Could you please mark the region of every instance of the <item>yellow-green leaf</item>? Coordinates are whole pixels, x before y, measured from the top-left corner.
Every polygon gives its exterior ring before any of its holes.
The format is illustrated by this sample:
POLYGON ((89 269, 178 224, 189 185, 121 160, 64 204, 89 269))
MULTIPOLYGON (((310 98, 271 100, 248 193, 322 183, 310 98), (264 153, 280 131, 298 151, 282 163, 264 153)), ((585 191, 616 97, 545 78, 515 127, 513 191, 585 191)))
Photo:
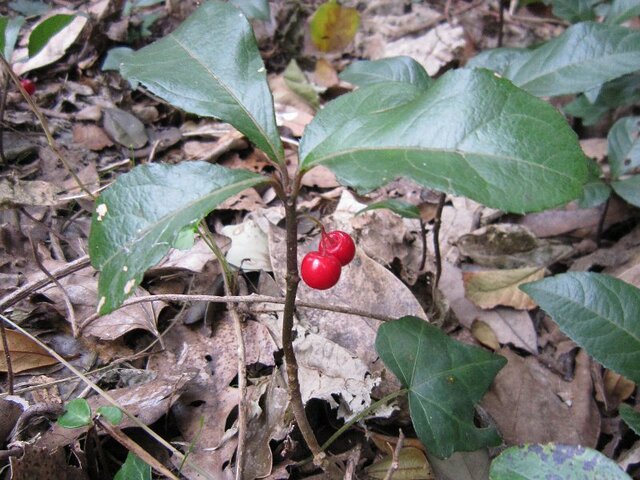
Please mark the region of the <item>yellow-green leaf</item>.
POLYGON ((317 9, 310 22, 311 38, 315 46, 321 51, 326 52, 344 49, 353 39, 358 29, 359 23, 359 15, 356 9, 341 6, 334 0, 323 4, 317 9))

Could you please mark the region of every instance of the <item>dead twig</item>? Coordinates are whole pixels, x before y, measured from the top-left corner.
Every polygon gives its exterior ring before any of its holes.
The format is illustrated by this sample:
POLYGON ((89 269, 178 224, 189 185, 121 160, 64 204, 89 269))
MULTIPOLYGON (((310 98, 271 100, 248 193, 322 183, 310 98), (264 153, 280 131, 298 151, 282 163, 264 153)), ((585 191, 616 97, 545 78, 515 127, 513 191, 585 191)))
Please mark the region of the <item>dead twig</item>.
POLYGON ((392 480, 393 475, 399 468, 399 454, 403 447, 405 437, 403 432, 400 428, 398 440, 392 455, 392 461, 386 474, 383 480, 392 480))

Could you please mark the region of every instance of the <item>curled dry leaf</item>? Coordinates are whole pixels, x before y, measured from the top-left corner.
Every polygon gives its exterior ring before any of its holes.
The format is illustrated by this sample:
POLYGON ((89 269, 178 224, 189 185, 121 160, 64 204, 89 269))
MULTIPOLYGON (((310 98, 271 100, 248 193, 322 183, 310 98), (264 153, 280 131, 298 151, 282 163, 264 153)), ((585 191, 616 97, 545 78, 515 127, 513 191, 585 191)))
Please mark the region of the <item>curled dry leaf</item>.
POLYGON ((536 307, 536 303, 526 294, 518 289, 519 285, 544 278, 545 268, 530 267, 517 269, 477 271, 463 272, 463 280, 465 288, 466 297, 479 307, 485 309, 490 309, 500 305, 507 306, 520 310, 530 310, 536 307))

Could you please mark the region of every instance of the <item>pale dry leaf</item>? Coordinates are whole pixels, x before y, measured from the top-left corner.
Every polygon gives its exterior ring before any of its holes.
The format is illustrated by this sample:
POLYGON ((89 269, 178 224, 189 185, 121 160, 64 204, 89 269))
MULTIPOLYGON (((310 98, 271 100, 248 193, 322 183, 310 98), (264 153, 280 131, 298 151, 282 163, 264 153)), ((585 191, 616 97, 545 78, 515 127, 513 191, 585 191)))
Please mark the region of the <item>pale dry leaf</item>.
POLYGON ((590 359, 584 351, 580 351, 576 357, 575 376, 571 382, 564 381, 559 375, 544 367, 535 356, 522 358, 506 347, 497 353, 508 359, 508 364, 499 372, 481 404, 494 420, 507 446, 528 443, 544 443, 555 442, 559 443, 595 447, 600 433, 600 414, 592 394, 592 383, 590 371, 590 359))
MULTIPOLYGON (((50 38, 45 47, 32 57, 25 62, 13 62, 13 68, 16 74, 20 76, 29 71, 40 68, 55 62, 64 56, 67 50, 76 40, 84 28, 88 20, 87 16, 81 15, 76 15, 74 19, 64 28, 50 38)), ((14 52, 13 59, 27 58, 27 49, 19 49, 14 52)))
MULTIPOLYGON (((27 336, 17 331, 7 329, 5 331, 9 349, 12 369, 14 373, 19 373, 28 370, 57 364, 59 361, 54 358, 44 349, 27 336)), ((3 342, 0 342, 0 372, 7 372, 7 364, 3 342)))
POLYGON ((231 239, 231 246, 226 255, 227 261, 232 265, 246 271, 271 270, 271 266, 269 254, 269 244, 267 236, 255 221, 247 217, 241 224, 233 225, 229 225, 222 228, 221 233, 231 239))
POLYGON ((472 324, 471 328, 471 332, 474 338, 483 345, 495 351, 499 349, 500 345, 496 335, 489 325, 481 320, 476 319, 472 324))
POLYGON ((439 289, 442 293, 461 324, 470 329, 474 320, 479 319, 488 324, 495 333, 500 343, 505 344, 510 343, 533 354, 537 354, 537 335, 528 312, 514 310, 509 308, 499 307, 492 310, 482 310, 466 299, 461 270, 444 260, 442 274, 439 285, 439 289))
POLYGON ((608 148, 608 142, 607 138, 591 138, 587 139, 580 139, 580 145, 585 155, 597 161, 602 161, 607 156, 608 148))
MULTIPOLYGON (((398 466, 392 477, 397 480, 433 480, 436 478, 424 454, 421 450, 411 447, 405 447, 400 450, 397 458, 398 466)), ((375 462, 365 469, 369 478, 382 480, 387 478, 387 473, 393 461, 392 454, 387 456, 375 462)))
POLYGON ((538 306, 530 297, 518 288, 520 285, 542 279, 546 269, 535 267, 526 268, 497 270, 469 271, 463 272, 463 279, 466 297, 479 307, 485 309, 489 309, 499 306, 507 306, 519 310, 530 310, 538 306))
POLYGON ((28 181, 19 180, 12 177, 9 177, 4 179, 0 180, 0 209, 13 208, 17 206, 53 206, 59 203, 57 194, 61 189, 57 186, 48 182, 38 180, 28 181))

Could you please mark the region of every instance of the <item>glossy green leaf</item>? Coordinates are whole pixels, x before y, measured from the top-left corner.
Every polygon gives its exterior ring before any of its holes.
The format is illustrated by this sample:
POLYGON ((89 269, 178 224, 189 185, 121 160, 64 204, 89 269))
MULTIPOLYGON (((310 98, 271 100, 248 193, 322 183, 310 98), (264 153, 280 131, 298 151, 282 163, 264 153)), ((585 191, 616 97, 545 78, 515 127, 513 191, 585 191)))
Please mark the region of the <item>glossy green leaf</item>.
POLYGON ((138 81, 153 93, 179 108, 198 115, 218 118, 231 124, 244 134, 273 160, 282 163, 284 154, 276 124, 272 96, 267 83, 266 70, 258 50, 251 26, 244 15, 233 5, 216 1, 207 1, 172 33, 136 52, 122 63, 121 72, 128 81, 138 81))
POLYGON ((640 207, 640 173, 631 177, 615 181, 611 183, 611 186, 617 194, 630 204, 640 207))
POLYGON ((561 35, 533 49, 509 49, 504 52, 500 49, 483 52, 469 61, 469 66, 490 68, 512 81, 516 85, 537 96, 551 96, 583 92, 615 78, 637 71, 640 67, 640 32, 619 26, 583 22, 572 26, 561 35))
POLYGON ((142 460, 136 455, 130 451, 127 456, 126 460, 118 471, 114 477, 114 480, 152 480, 152 474, 151 467, 142 460))
POLYGON ((304 73, 294 58, 289 63, 283 73, 283 77, 288 88, 301 98, 316 110, 320 107, 320 99, 318 93, 307 79, 304 73))
POLYGON ((589 174, 588 179, 584 186, 583 196, 579 200, 579 208, 591 208, 600 205, 606 201, 611 194, 611 187, 605 183, 603 179, 601 178, 602 174, 600 167, 594 159, 588 157, 588 162, 589 174))
POLYGON ((412 84, 419 88, 424 89, 428 88, 433 82, 422 65, 409 56, 398 56, 378 60, 366 61, 360 61, 350 64, 340 75, 340 79, 360 87, 383 82, 400 82, 412 84))
POLYGON ((536 211, 562 204, 580 196, 587 177, 587 163, 574 132, 555 108, 486 70, 460 70, 447 72, 425 91, 409 84, 390 82, 363 87, 328 104, 307 127, 300 145, 301 169, 305 171, 321 164, 331 169, 341 182, 362 191, 370 191, 399 177, 406 177, 426 187, 468 197, 489 206, 512 212, 536 211))
POLYGON ((109 50, 105 59, 102 66, 103 71, 113 70, 118 71, 120 70, 120 66, 124 61, 129 59, 135 51, 128 47, 116 47, 109 50))
POLYGON ((0 52, 10 63, 12 57, 15 45, 18 37, 19 31, 25 21, 24 17, 19 16, 12 18, 4 16, 0 16, 0 52))
POLYGON ((596 16, 594 10, 595 5, 601 0, 545 0, 545 3, 552 5, 552 12, 558 17, 573 23, 590 20, 595 20, 596 16))
POLYGON ((604 19, 605 23, 612 24, 619 24, 636 16, 640 15, 640 2, 637 0, 613 0, 607 13, 604 19))
POLYGON ((123 417, 123 413, 121 409, 113 406, 102 406, 97 409, 97 413, 103 416, 112 424, 118 426, 122 421, 123 417))
POLYGON ((270 19, 270 8, 268 0, 230 0, 233 4, 241 10, 247 18, 267 21, 270 19))
POLYGON ((507 362, 504 358, 477 347, 464 344, 449 337, 438 328, 419 318, 408 316, 381 325, 377 333, 375 345, 378 353, 387 367, 398 377, 404 387, 408 388, 410 414, 417 434, 430 453, 440 458, 447 458, 455 451, 473 451, 485 446, 495 446, 500 444, 501 438, 493 428, 479 428, 474 425, 474 404, 479 401, 489 387, 497 373, 507 362))
POLYGON ((640 436, 640 412, 636 411, 634 408, 627 404, 622 403, 619 407, 619 413, 621 417, 624 421, 636 434, 640 436))
POLYGON ((553 319, 564 333, 586 350, 588 354, 606 367, 617 372, 635 382, 640 382, 640 303, 640 290, 624 281, 606 275, 589 272, 573 272, 555 276, 520 286, 522 290, 534 299, 553 319))
POLYGON ((157 263, 175 244, 181 233, 187 226, 194 226, 207 214, 223 201, 247 188, 255 186, 266 181, 265 177, 240 169, 233 170, 203 162, 195 161, 174 165, 152 164, 143 165, 119 177, 96 201, 96 209, 93 216, 89 241, 89 252, 93 266, 101 272, 99 280, 99 312, 104 315, 117 307, 131 294, 140 283, 146 270, 157 263))
POLYGON ((57 422, 61 427, 68 428, 79 428, 92 424, 91 412, 91 408, 86 399, 78 398, 68 402, 65 406, 65 413, 58 418, 57 422))
POLYGON ((71 23, 75 19, 75 15, 63 14, 58 14, 48 18, 40 23, 34 28, 29 37, 28 48, 29 57, 35 56, 39 51, 43 49, 52 37, 61 31, 71 23))
POLYGON ((492 461, 489 480, 546 480, 551 479, 574 480, 630 480, 629 476, 614 462, 596 450, 579 446, 552 444, 528 444, 523 446, 508 448, 492 461))
POLYGON ((613 178, 619 178, 620 176, 634 172, 640 172, 640 116, 633 117, 624 117, 615 122, 608 134, 608 157, 611 170, 611 174, 613 178))
POLYGON ((606 83, 599 90, 598 96, 594 102, 589 101, 585 95, 579 95, 571 102, 563 108, 564 112, 575 117, 582 118, 583 124, 587 126, 594 125, 611 109, 626 105, 630 105, 640 101, 640 73, 626 75, 606 83))
POLYGON ((400 216, 406 218, 420 219, 420 211, 418 207, 409 203, 396 199, 389 199, 373 203, 356 213, 359 214, 372 210, 379 209, 388 209, 400 216))

